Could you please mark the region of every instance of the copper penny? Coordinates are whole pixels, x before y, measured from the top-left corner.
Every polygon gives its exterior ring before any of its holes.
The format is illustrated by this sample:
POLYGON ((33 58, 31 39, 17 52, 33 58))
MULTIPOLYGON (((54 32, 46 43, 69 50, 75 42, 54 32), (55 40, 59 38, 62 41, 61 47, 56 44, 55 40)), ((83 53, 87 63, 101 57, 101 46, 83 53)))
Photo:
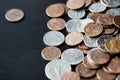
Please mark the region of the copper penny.
POLYGON ((117 26, 119 29, 120 27, 120 15, 116 16, 115 16, 113 21, 116 27, 117 26))
POLYGON ((103 69, 99 69, 96 74, 98 79, 103 80, 114 80, 116 76, 115 74, 106 73, 103 69))
POLYGON ((76 48, 83 52, 85 54, 87 54, 89 50, 90 49, 84 49, 80 48, 77 46, 76 48))
POLYGON ((61 52, 59 48, 55 47, 48 47, 44 48, 41 52, 41 54, 42 58, 48 61, 59 58, 61 56, 61 52))
POLYGON ((64 74, 62 75, 60 80, 80 80, 79 74, 75 72, 64 72, 66 73, 62 73, 64 74))
POLYGON ((65 11, 65 15, 67 13, 69 9, 66 5, 67 4, 62 3, 58 3, 60 4, 64 7, 65 11))
POLYGON ((86 46, 84 42, 80 43, 78 46, 78 48, 85 49, 88 50, 86 49, 91 49, 87 46, 86 46))
POLYGON ((108 35, 114 33, 116 29, 115 27, 110 27, 112 28, 104 28, 102 34, 104 34, 108 35))
POLYGON ((64 7, 62 6, 64 5, 59 4, 55 3, 57 4, 53 4, 47 7, 46 10, 46 14, 50 17, 59 17, 63 15, 65 11, 64 7))
POLYGON ((66 24, 65 20, 61 18, 53 18, 49 20, 47 24, 48 28, 51 30, 61 30, 65 28, 66 24))
POLYGON ((105 45, 106 50, 111 54, 119 54, 120 52, 120 39, 113 38, 109 38, 111 39, 106 40, 105 45))
POLYGON ((93 77, 96 73, 96 70, 92 70, 87 68, 82 64, 84 63, 79 63, 81 64, 78 64, 76 68, 76 72, 78 72, 80 76, 80 77, 87 78, 93 77))
POLYGON ((94 13, 89 17, 96 22, 98 17, 103 13, 94 13))
POLYGON ((71 9, 78 9, 84 6, 85 2, 85 0, 68 0, 66 4, 67 7, 71 9))
POLYGON ((65 39, 65 43, 70 46, 74 46, 82 42, 83 38, 84 38, 82 33, 80 32, 72 32, 68 34, 65 39))
POLYGON ((108 68, 106 64, 104 67, 103 65, 103 70, 107 73, 112 73, 108 68))
POLYGON ((102 14, 98 17, 98 21, 100 24, 107 25, 112 25, 113 23, 113 21, 114 17, 112 15, 108 14, 102 14))
POLYGON ((95 37, 101 34, 103 30, 103 28, 101 24, 91 23, 90 23, 86 25, 84 29, 85 33, 85 35, 89 36, 90 37, 95 37))

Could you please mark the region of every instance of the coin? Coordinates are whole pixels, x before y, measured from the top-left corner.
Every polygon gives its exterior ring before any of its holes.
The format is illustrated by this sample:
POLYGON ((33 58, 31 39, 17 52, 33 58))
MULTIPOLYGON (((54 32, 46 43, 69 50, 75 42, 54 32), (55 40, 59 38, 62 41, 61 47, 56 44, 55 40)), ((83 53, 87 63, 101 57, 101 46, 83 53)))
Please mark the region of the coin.
POLYGON ((87 49, 91 49, 87 46, 86 46, 84 42, 80 43, 78 46, 77 44, 78 48, 89 50, 87 49))
POLYGON ((78 64, 76 68, 76 72, 78 72, 80 76, 80 77, 84 78, 88 78, 92 77, 96 74, 96 70, 92 70, 87 68, 82 64, 84 63, 79 63, 81 64, 78 64))
POLYGON ((62 53, 61 58, 62 59, 66 61, 72 65, 75 65, 81 63, 83 61, 84 57, 83 53, 79 50, 78 49, 70 48, 66 50, 62 53))
POLYGON ((115 80, 120 80, 120 73, 116 78, 115 80))
POLYGON ((100 80, 95 76, 90 78, 84 79, 80 79, 83 80, 100 80))
POLYGON ((101 24, 91 23, 90 23, 86 25, 84 29, 85 33, 85 35, 90 36, 88 37, 93 37, 97 36, 101 34, 103 30, 103 28, 101 24))
POLYGON ((80 32, 72 32, 68 34, 65 39, 65 43, 70 46, 74 46, 82 42, 83 38, 84 38, 82 33, 80 32))
POLYGON ((115 31, 112 35, 114 36, 118 34, 119 32, 119 27, 118 29, 117 26, 115 31))
POLYGON ((64 36, 61 32, 57 31, 51 31, 47 32, 45 35, 44 33, 43 40, 43 41, 46 45, 51 46, 57 46, 61 45, 64 41, 64 36))
POLYGON ((78 9, 84 6, 85 2, 85 0, 68 0, 66 4, 67 7, 71 9, 78 9))
POLYGON ((65 72, 61 77, 61 79, 59 80, 80 80, 79 74, 75 72, 65 72))
POLYGON ((44 48, 41 52, 41 54, 42 58, 49 61, 50 60, 56 59, 60 57, 61 56, 61 52, 59 48, 55 47, 48 47, 44 48))
POLYGON ((85 0, 85 7, 88 7, 92 2, 92 0, 85 0))
POLYGON ((66 23, 64 19, 60 18, 54 18, 50 19, 47 23, 47 25, 50 30, 61 30, 65 28, 66 27, 66 23))
POLYGON ((106 13, 111 15, 114 16, 120 15, 120 8, 110 8, 112 9, 108 9, 106 12, 106 13))
POLYGON ((71 18, 83 18, 85 15, 85 10, 84 9, 76 10, 70 10, 72 9, 68 10, 68 16, 71 18))
POLYGON ((116 28, 115 27, 112 27, 108 28, 104 28, 102 34, 107 35, 113 34, 115 32, 116 28))
POLYGON ((11 9, 6 12, 5 15, 6 20, 8 20, 10 22, 16 22, 21 20, 21 18, 22 20, 24 16, 24 12, 22 10, 15 8, 17 9, 13 8, 15 9, 11 9))
POLYGON ((104 44, 105 44, 105 41, 110 38, 112 38, 112 36, 110 35, 103 35, 99 37, 96 42, 97 46, 101 51, 106 52, 107 52, 107 51, 104 44))
POLYGON ((90 19, 92 19, 95 23, 97 20, 97 18, 103 13, 92 13, 91 17, 90 15, 90 19))
POLYGON ((79 49, 82 53, 87 54, 89 50, 88 49, 84 49, 77 47, 75 48, 79 49))
POLYGON ((52 80, 60 80, 61 75, 66 72, 71 71, 71 67, 69 63, 63 60, 59 59, 55 59, 53 60, 48 63, 47 64, 45 67, 45 73, 48 78, 52 80))
POLYGON ((65 11, 65 7, 64 9, 63 5, 59 4, 55 3, 57 4, 53 4, 47 7, 46 10, 46 14, 50 17, 59 17, 63 15, 65 11))
POLYGON ((119 16, 115 16, 113 21, 115 26, 118 26, 116 27, 120 28, 120 22, 119 24, 120 18, 120 14, 119 16))
POLYGON ((102 12, 106 10, 106 6, 102 5, 99 1, 98 3, 94 3, 89 6, 89 11, 96 13, 97 12, 102 12))

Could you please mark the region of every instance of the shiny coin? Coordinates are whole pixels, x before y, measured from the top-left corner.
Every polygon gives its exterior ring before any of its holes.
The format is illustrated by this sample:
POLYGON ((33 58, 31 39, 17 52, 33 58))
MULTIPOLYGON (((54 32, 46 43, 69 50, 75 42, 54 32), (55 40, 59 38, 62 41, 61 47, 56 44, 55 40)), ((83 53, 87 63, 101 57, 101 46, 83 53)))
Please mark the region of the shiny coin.
POLYGON ((102 12, 106 10, 106 6, 102 5, 99 1, 99 3, 94 3, 89 6, 89 11, 94 12, 102 12))
POLYGON ((110 35, 103 35, 99 37, 96 42, 97 46, 101 51, 106 52, 107 52, 107 51, 104 44, 105 44, 105 41, 110 38, 112 38, 112 36, 110 35))
POLYGON ((71 8, 68 12, 68 16, 71 18, 83 18, 85 15, 85 10, 84 9, 78 10, 71 10, 71 8))
POLYGON ((119 16, 115 16, 113 21, 116 27, 117 26, 119 29, 120 27, 120 14, 119 16))
POLYGON ((61 56, 61 52, 59 48, 55 47, 48 47, 44 48, 41 52, 42 58, 49 61, 50 60, 56 59, 60 57, 61 56))
POLYGON ((5 15, 6 20, 8 20, 10 22, 16 22, 21 20, 21 18, 22 20, 24 16, 24 12, 22 10, 18 9, 11 9, 7 11, 5 15))
POLYGON ((64 36, 61 32, 57 31, 51 31, 47 32, 43 37, 43 40, 46 45, 51 46, 57 46, 61 45, 64 41, 64 36))
POLYGON ((115 8, 111 9, 108 9, 106 12, 106 13, 111 15, 114 16, 120 15, 120 8, 115 8))
POLYGON ((120 80, 120 73, 116 78, 115 80, 120 80))
POLYGON ((54 18, 50 19, 47 23, 47 25, 50 30, 61 30, 65 28, 66 27, 66 23, 64 19, 60 18, 54 18))
POLYGON ((51 61, 46 65, 45 69, 45 73, 48 78, 52 80, 60 80, 61 75, 66 72, 71 71, 71 67, 69 63, 63 60, 59 59, 56 59, 51 61))
POLYGON ((116 28, 115 27, 112 27, 108 28, 104 28, 102 34, 106 35, 113 34, 116 30, 116 28))
POLYGON ((72 32, 68 34, 65 39, 65 43, 70 46, 74 46, 82 42, 83 38, 84 38, 82 33, 80 32, 72 32))
POLYGON ((55 3, 57 4, 53 4, 47 7, 46 10, 46 14, 50 17, 59 17, 63 15, 65 11, 65 9, 63 5, 59 4, 55 3))
POLYGON ((82 62, 84 58, 84 56, 82 52, 80 50, 71 48, 72 49, 68 49, 66 50, 62 53, 61 58, 62 59, 66 61, 72 65, 75 65, 82 62))

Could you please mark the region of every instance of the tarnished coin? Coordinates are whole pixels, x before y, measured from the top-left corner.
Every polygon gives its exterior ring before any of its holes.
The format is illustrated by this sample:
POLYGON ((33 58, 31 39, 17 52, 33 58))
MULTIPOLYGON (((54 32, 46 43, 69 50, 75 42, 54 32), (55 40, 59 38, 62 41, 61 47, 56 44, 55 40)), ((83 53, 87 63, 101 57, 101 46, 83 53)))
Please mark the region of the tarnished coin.
POLYGON ((47 7, 46 10, 46 14, 50 17, 59 17, 63 15, 65 11, 65 7, 64 9, 63 5, 56 3, 57 4, 53 4, 47 7))
POLYGON ((116 27, 120 28, 120 15, 116 16, 115 16, 113 21, 115 26, 118 26, 116 27))
POLYGON ((54 18, 50 19, 47 23, 47 25, 50 30, 61 30, 65 28, 66 27, 66 23, 64 19, 60 18, 54 18))
POLYGON ((103 28, 101 24, 91 23, 90 23, 86 25, 84 29, 85 33, 85 35, 90 36, 88 37, 93 37, 97 36, 101 34, 103 30, 103 28))
POLYGON ((98 3, 94 3, 89 6, 89 11, 94 12, 94 13, 97 12, 102 12, 106 10, 106 6, 105 6, 99 2, 98 3))
POLYGON ((48 78, 52 80, 60 80, 60 76, 61 77, 63 73, 70 71, 71 71, 71 67, 69 63, 64 60, 58 59, 57 59, 50 61, 45 67, 45 73, 48 78))
POLYGON ((103 35, 99 37, 96 42, 97 46, 101 51, 106 52, 107 52, 107 51, 104 44, 105 44, 105 41, 110 38, 112 38, 112 36, 110 35, 103 35))
POLYGON ((58 31, 50 31, 46 33, 46 35, 45 33, 43 37, 43 41, 46 45, 51 46, 57 46, 61 45, 64 41, 64 37, 63 33, 62 33, 58 31))
POLYGON ((91 17, 90 15, 90 19, 92 19, 95 23, 97 20, 97 18, 103 13, 92 13, 91 17))
POLYGON ((101 80, 114 80, 116 76, 115 74, 106 73, 103 69, 99 69, 96 74, 98 79, 101 80))
POLYGON ((24 16, 24 12, 22 10, 18 9, 12 9, 8 10, 5 14, 6 21, 7 20, 10 22, 16 22, 21 20, 21 18, 22 20, 24 16))
POLYGON ((61 79, 59 80, 80 80, 79 74, 75 72, 65 72, 61 77, 61 79))
POLYGON ((44 48, 41 52, 41 54, 42 58, 49 61, 50 60, 56 59, 60 57, 61 56, 61 52, 59 48, 55 47, 48 47, 44 48))
POLYGON ((66 4, 67 7, 71 9, 78 9, 84 6, 85 2, 85 0, 68 0, 66 4))
POLYGON ((65 39, 65 43, 70 46, 74 46, 82 42, 84 37, 83 38, 83 34, 80 32, 72 32, 68 34, 65 39))
POLYGON ((109 28, 104 28, 102 34, 105 35, 113 34, 116 30, 116 28, 114 26, 109 28))
POLYGON ((108 9, 106 12, 106 13, 111 15, 114 16, 120 15, 120 8, 110 8, 112 9, 108 9))
POLYGON ((84 58, 84 57, 83 53, 79 50, 77 49, 71 48, 66 50, 62 53, 61 58, 62 59, 66 61, 72 65, 75 65, 82 62, 84 58))
POLYGON ((85 7, 88 7, 92 2, 92 0, 85 0, 85 7))
POLYGON ((78 72, 80 76, 80 77, 84 78, 88 78, 92 77, 96 74, 96 70, 92 70, 87 68, 82 64, 84 63, 79 63, 81 64, 78 64, 76 68, 76 72, 78 72))
POLYGON ((120 73, 116 78, 115 80, 120 80, 120 73))
POLYGON ((84 9, 76 10, 70 10, 72 9, 68 10, 68 16, 71 18, 83 18, 85 15, 85 10, 84 9))

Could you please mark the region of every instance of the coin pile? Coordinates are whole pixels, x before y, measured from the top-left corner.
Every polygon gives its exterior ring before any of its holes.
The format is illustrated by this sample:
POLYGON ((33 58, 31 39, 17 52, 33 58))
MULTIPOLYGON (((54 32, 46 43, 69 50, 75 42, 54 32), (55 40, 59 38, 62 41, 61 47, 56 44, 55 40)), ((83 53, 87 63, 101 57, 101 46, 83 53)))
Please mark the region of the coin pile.
POLYGON ((52 4, 46 8, 46 13, 50 18, 50 19, 47 23, 47 27, 48 27, 50 31, 44 34, 43 38, 43 42, 47 45, 41 52, 43 59, 49 61, 45 68, 45 73, 47 77, 51 80, 120 80, 120 30, 120 6, 120 0, 67 0, 66 4, 62 3, 56 3, 52 4), (67 49, 62 52, 58 47, 62 44, 64 43, 65 41, 65 44, 69 46, 69 49, 67 49), (67 22, 61 17, 64 15, 68 15, 69 19, 67 22), (59 31, 63 30, 65 28, 68 33, 65 37, 62 32, 59 31))

